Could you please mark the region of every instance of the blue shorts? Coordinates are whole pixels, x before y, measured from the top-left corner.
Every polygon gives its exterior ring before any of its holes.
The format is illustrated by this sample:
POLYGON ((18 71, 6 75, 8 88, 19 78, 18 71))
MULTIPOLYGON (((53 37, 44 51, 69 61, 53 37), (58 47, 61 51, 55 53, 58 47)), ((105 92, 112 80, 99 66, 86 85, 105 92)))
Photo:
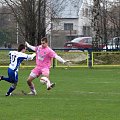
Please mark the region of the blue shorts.
POLYGON ((8 69, 8 73, 9 79, 11 83, 17 83, 18 81, 18 72, 13 70, 9 68, 8 69))

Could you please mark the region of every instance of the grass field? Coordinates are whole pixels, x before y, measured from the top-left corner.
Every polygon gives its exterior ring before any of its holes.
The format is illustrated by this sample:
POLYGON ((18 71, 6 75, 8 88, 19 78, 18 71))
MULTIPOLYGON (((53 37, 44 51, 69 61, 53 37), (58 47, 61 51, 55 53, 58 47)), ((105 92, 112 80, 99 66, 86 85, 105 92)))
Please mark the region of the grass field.
MULTIPOLYGON (((2 81, 0 83, 0 120, 120 120, 120 68, 95 68, 91 69, 87 68, 68 68, 70 69, 59 68, 51 69, 51 75, 50 77, 52 81, 56 82, 56 87, 50 91, 47 91, 45 86, 39 83, 39 79, 34 80, 37 92, 37 96, 30 96, 26 95, 26 96, 21 93, 21 90, 26 90, 24 91, 29 92, 29 89, 26 83, 26 80, 29 74, 31 69, 23 68, 22 67, 19 71, 19 82, 17 88, 14 92, 14 96, 6 97, 4 96, 6 92, 10 85, 9 83, 2 81)), ((7 71, 5 67, 0 69, 0 74, 5 75, 7 75, 7 71)))

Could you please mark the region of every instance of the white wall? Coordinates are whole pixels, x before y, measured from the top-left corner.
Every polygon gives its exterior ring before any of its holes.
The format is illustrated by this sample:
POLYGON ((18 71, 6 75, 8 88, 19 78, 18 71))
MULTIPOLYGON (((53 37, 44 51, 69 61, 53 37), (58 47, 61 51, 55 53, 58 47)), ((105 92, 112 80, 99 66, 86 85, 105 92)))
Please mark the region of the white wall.
POLYGON ((79 28, 78 26, 78 31, 79 35, 83 35, 83 26, 91 26, 91 12, 90 7, 91 9, 90 5, 91 7, 90 2, 92 0, 84 0, 79 11, 79 15, 78 24, 79 28), (86 15, 86 11, 85 13, 86 9, 88 9, 88 15, 86 15))
POLYGON ((73 23, 73 30, 78 30, 78 18, 73 19, 73 18, 68 19, 64 18, 57 20, 53 23, 53 30, 64 30, 64 23, 73 23))

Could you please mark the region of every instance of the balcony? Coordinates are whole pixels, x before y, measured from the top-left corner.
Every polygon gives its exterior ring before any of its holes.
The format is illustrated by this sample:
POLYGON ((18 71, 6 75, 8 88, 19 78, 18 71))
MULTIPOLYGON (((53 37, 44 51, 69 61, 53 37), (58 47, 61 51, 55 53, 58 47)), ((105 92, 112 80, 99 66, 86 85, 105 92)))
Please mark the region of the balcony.
POLYGON ((52 35, 53 33, 56 37, 58 35, 63 34, 67 36, 73 36, 77 35, 77 30, 52 30, 52 35))

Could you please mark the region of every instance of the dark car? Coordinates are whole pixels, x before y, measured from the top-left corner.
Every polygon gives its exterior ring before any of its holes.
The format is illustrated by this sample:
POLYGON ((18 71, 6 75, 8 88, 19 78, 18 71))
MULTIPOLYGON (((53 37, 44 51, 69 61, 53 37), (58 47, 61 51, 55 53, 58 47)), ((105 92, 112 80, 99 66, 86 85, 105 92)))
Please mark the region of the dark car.
MULTIPOLYGON (((82 50, 87 49, 93 48, 92 47, 92 37, 79 37, 77 38, 76 38, 69 42, 67 42, 64 44, 64 48, 69 48, 67 49, 75 48, 84 49, 82 50)), ((101 44, 100 46, 99 44, 99 48, 103 48, 105 46, 101 44)))

